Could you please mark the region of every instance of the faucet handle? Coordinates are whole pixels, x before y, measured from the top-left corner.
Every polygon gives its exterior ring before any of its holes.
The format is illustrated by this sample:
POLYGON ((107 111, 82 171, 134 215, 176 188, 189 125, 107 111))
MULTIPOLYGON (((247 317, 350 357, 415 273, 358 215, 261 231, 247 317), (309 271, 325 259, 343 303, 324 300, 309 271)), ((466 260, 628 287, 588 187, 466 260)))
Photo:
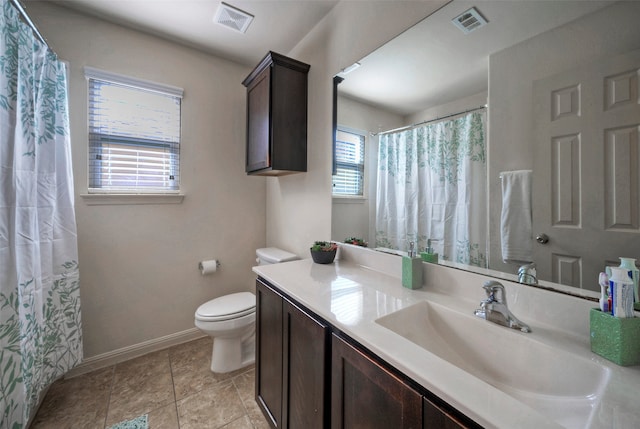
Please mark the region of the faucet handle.
POLYGON ((484 283, 483 288, 486 293, 488 298, 493 302, 497 302, 501 303, 506 304, 506 299, 504 286, 500 283, 496 281, 488 281, 484 283), (496 292, 500 292, 497 298, 496 296, 496 292))

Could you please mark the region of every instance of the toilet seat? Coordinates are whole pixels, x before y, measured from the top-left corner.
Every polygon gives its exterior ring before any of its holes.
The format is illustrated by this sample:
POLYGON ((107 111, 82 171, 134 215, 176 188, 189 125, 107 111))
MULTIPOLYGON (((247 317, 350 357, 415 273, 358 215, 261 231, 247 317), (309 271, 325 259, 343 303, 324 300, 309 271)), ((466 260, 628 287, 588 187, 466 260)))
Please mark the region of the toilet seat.
POLYGON ((202 321, 224 321, 239 318, 255 312, 256 302, 255 295, 249 292, 241 292, 227 295, 211 300, 199 306, 195 314, 196 319, 202 321))

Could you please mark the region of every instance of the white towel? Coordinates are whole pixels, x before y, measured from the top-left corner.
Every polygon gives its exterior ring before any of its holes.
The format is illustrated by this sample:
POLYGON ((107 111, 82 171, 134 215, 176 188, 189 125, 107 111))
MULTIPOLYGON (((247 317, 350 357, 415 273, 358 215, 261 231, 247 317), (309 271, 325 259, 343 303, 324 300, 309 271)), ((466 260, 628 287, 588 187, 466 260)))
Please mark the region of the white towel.
POLYGON ((521 264, 533 262, 532 228, 531 190, 532 170, 520 170, 518 171, 502 172, 500 176, 502 180, 501 238, 502 256, 505 263, 514 263, 521 264))

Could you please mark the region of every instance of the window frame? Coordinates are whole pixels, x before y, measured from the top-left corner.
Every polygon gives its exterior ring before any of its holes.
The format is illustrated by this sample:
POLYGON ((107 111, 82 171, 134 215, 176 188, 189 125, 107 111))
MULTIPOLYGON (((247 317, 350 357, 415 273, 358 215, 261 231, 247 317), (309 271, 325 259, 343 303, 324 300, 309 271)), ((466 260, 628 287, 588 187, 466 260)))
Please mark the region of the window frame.
POLYGON ((362 171, 362 195, 354 194, 333 194, 333 178, 337 173, 338 165, 340 164, 337 160, 337 154, 334 154, 334 158, 333 162, 336 167, 336 174, 332 175, 332 198, 346 203, 349 202, 353 202, 357 203, 362 202, 367 199, 368 194, 367 189, 367 175, 366 171, 367 167, 367 147, 369 138, 366 131, 361 130, 337 124, 336 129, 336 134, 335 145, 337 146, 338 138, 337 137, 339 132, 343 132, 363 137, 362 171))
MULTIPOLYGON (((184 92, 182 88, 127 76, 86 66, 84 68, 87 92, 87 169, 86 194, 80 195, 89 205, 100 204, 132 204, 181 203, 184 196, 182 190, 180 148, 182 141, 182 101, 184 92), (176 153, 177 157, 178 172, 177 189, 147 188, 94 188, 90 187, 90 176, 93 170, 90 158, 90 129, 89 125, 90 107, 89 103, 90 97, 89 91, 91 79, 115 84, 124 87, 130 87, 134 90, 154 92, 164 96, 177 98, 180 102, 179 115, 180 127, 176 153)), ((146 139, 133 139, 137 143, 146 139)), ((109 136, 105 135, 104 138, 108 140, 109 136)), ((132 146, 136 145, 132 141, 132 146)))

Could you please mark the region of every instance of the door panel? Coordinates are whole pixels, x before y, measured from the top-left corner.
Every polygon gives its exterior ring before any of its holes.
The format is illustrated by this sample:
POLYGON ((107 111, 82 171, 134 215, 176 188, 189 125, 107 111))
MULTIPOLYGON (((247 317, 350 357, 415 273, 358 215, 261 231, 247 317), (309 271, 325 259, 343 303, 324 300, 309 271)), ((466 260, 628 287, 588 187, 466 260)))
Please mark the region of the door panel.
POLYGON ((533 235, 546 233, 550 239, 547 244, 534 243, 534 259, 537 265, 539 278, 599 292, 598 275, 609 261, 615 261, 621 256, 640 258, 640 155, 639 147, 640 109, 638 78, 640 71, 640 51, 634 51, 627 54, 605 59, 534 82, 534 105, 535 115, 534 136, 536 144, 533 181, 533 235))
POLYGON ((283 302, 281 297, 259 280, 256 280, 256 297, 257 301, 256 318, 256 401, 266 417, 270 420, 270 424, 275 428, 282 428, 283 356, 282 358, 283 336, 282 326, 283 320, 283 302))
POLYGON ((283 427, 288 428, 318 429, 329 428, 328 408, 324 404, 328 404, 329 394, 328 370, 326 364, 328 358, 329 326, 316 320, 292 303, 285 301, 284 306, 285 315, 284 334, 284 368, 286 372, 284 378, 284 388, 283 427))
POLYGON ((337 429, 386 429, 390 428, 405 429, 422 427, 422 399, 421 395, 367 356, 334 334, 332 340, 331 427, 337 429))

